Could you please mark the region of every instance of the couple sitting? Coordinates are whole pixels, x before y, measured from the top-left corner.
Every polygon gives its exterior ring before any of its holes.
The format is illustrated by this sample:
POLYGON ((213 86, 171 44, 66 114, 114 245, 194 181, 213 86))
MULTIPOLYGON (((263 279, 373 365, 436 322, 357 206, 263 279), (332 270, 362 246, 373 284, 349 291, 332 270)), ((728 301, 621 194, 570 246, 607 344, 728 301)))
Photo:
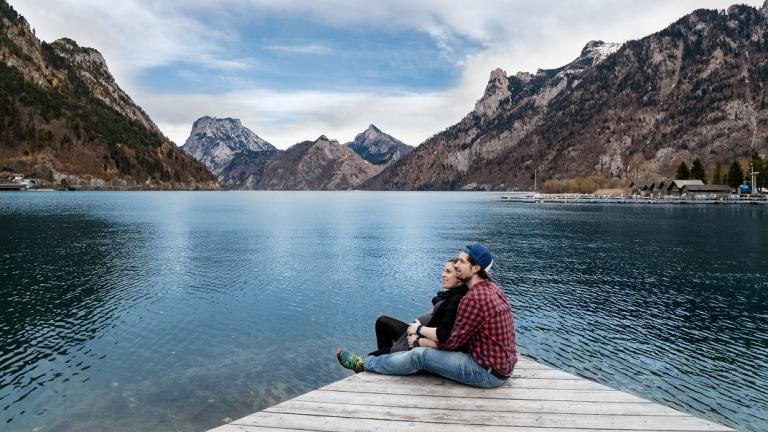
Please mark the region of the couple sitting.
POLYGON ((465 247, 456 260, 448 261, 443 272, 443 285, 446 289, 433 300, 434 307, 430 317, 422 317, 409 325, 389 317, 380 317, 376 324, 378 349, 364 358, 345 350, 337 349, 337 358, 341 365, 356 372, 368 371, 387 375, 407 375, 422 371, 433 373, 472 386, 488 388, 501 386, 511 374, 517 359, 515 345, 514 324, 508 298, 490 278, 488 272, 493 262, 490 252, 483 245, 475 244, 465 247))

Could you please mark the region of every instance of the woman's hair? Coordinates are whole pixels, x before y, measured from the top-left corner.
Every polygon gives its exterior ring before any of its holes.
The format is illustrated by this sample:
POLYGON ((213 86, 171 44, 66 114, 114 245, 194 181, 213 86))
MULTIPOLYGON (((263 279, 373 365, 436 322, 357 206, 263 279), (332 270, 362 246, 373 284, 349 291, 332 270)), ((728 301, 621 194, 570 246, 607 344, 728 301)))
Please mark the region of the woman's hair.
POLYGON ((458 262, 458 258, 452 258, 448 260, 447 259, 446 263, 457 264, 458 262))
MULTIPOLYGON (((476 274, 482 279, 488 280, 492 280, 489 274, 486 270, 481 267, 480 271, 476 274)), ((472 265, 480 265, 471 255, 467 254, 468 258, 468 262, 472 265)))

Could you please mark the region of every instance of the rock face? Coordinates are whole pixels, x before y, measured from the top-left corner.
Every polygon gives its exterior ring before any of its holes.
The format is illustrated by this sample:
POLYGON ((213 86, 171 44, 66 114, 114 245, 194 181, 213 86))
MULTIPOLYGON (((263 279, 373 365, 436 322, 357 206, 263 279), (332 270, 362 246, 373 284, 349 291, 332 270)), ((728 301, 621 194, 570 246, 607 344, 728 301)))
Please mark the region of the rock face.
POLYGON ((272 145, 258 136, 249 129, 243 126, 240 120, 229 118, 220 119, 204 116, 194 122, 190 136, 182 147, 183 150, 202 163, 215 175, 222 181, 228 177, 226 173, 222 173, 226 166, 238 155, 243 152, 256 153, 264 152, 269 153, 276 153, 276 148, 272 145))
POLYGON ((370 163, 346 146, 340 144, 335 140, 330 140, 324 136, 320 136, 317 140, 299 143, 278 154, 267 163, 261 177, 247 182, 254 189, 279 190, 345 190, 355 188, 363 182, 379 172, 381 168, 370 163))
POLYGON ((362 186, 373 189, 475 189, 498 190, 532 188, 535 170, 539 181, 590 175, 600 175, 628 180, 673 175, 677 164, 700 158, 708 168, 768 150, 768 94, 764 87, 768 80, 768 3, 759 10, 746 6, 732 6, 726 11, 698 10, 684 17, 658 33, 619 45, 594 41, 587 44, 577 59, 561 68, 509 76, 500 69, 493 71, 484 94, 469 114, 457 124, 432 137, 362 186))
POLYGON ((71 39, 61 39, 49 44, 37 39, 27 22, 4 0, 0 0, 0 136, 0 169, 81 184, 85 186, 124 188, 220 188, 219 184, 205 167, 183 152, 162 134, 152 121, 114 81, 102 56, 94 49, 80 47, 71 39))
POLYGON ((86 84, 92 95, 125 117, 141 124, 146 128, 156 133, 160 133, 159 129, 144 111, 134 103, 130 97, 118 86, 108 69, 105 59, 96 49, 84 47, 79 47, 75 41, 67 38, 61 38, 50 45, 53 50, 69 64, 73 66, 74 70, 82 82, 86 84))
POLYGON ((375 165, 386 165, 398 160, 412 151, 413 147, 406 144, 383 132, 374 125, 372 123, 365 131, 355 136, 354 141, 344 144, 354 151, 364 159, 375 165))
POLYGON ((246 149, 235 154, 227 165, 222 168, 220 176, 221 181, 227 188, 234 189, 247 189, 245 190, 259 189, 259 182, 264 175, 266 169, 269 162, 281 153, 280 149, 270 150, 254 151, 246 149))

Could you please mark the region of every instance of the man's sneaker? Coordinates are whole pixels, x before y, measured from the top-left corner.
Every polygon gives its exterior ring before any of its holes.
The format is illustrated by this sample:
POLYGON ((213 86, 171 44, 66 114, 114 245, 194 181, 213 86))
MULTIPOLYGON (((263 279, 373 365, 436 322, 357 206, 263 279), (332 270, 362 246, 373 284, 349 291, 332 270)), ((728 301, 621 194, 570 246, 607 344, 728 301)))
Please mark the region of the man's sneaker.
POLYGON ((338 361, 343 368, 349 369, 356 373, 364 372, 364 360, 362 356, 352 353, 348 351, 337 348, 336 355, 338 361))

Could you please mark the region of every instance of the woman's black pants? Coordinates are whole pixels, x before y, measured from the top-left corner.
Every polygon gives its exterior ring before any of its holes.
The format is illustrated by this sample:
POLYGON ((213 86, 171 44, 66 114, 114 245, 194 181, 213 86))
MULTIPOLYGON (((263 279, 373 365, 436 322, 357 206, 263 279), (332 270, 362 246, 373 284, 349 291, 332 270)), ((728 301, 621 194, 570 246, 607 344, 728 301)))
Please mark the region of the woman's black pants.
POLYGON ((388 354, 394 342, 398 340, 407 330, 408 324, 394 318, 386 316, 380 316, 376 321, 375 326, 375 330, 377 341, 378 350, 368 354, 376 356, 383 354, 388 354))

